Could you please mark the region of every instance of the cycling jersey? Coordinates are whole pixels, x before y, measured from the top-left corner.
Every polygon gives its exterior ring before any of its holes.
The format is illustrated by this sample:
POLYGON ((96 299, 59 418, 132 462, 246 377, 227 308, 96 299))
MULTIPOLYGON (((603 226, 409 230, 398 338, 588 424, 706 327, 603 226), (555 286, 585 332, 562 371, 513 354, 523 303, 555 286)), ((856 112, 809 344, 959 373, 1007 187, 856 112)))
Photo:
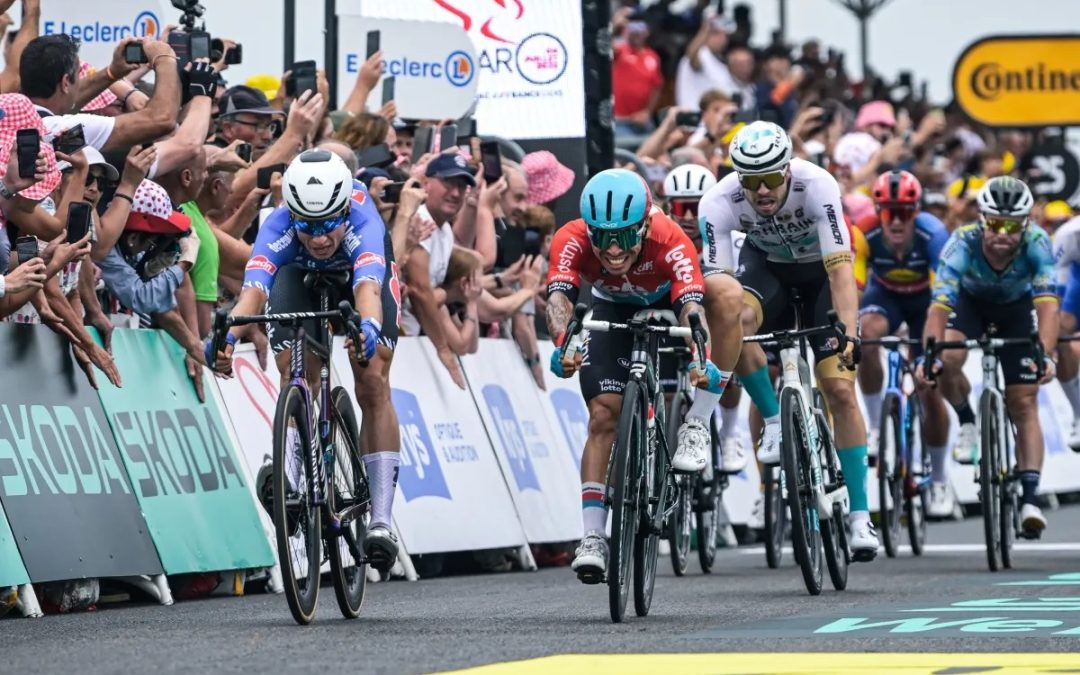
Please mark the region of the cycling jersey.
POLYGON ((789 166, 791 175, 786 200, 774 216, 761 216, 752 208, 735 173, 726 176, 705 194, 700 204, 700 214, 705 220, 706 271, 733 270, 735 266, 731 253, 731 233, 737 231, 745 231, 747 243, 765 253, 769 262, 796 263, 823 261, 827 267, 852 260, 850 235, 843 216, 839 186, 827 171, 805 160, 793 159, 789 166))
POLYGON ((908 250, 898 255, 886 242, 880 219, 877 215, 867 217, 859 222, 859 227, 865 234, 867 246, 865 263, 870 269, 870 282, 894 293, 911 294, 926 291, 931 285, 934 271, 938 264, 941 252, 949 238, 949 234, 943 223, 931 214, 919 213, 915 219, 912 243, 908 250))
POLYGON ((1052 238, 1052 246, 1059 283, 1064 284, 1068 283, 1070 274, 1070 268, 1080 263, 1080 215, 1068 221, 1056 230, 1052 238))
POLYGON ((977 224, 960 227, 951 235, 942 252, 932 294, 933 305, 950 312, 956 308, 961 290, 977 299, 1002 304, 1010 303, 1030 294, 1037 303, 1056 299, 1056 291, 1054 259, 1049 236, 1041 227, 1031 224, 1025 229, 1018 253, 1005 270, 999 272, 989 266, 982 249, 982 228, 977 224))
POLYGON ((260 228, 253 249, 252 257, 246 266, 243 287, 257 289, 269 296, 278 270, 289 264, 295 264, 312 271, 352 270, 352 286, 354 290, 361 282, 370 281, 382 285, 386 272, 385 226, 366 188, 362 183, 354 180, 349 215, 344 225, 345 235, 338 250, 327 260, 317 260, 300 244, 288 207, 279 207, 269 216, 260 228))
POLYGON ((576 301, 582 279, 592 284, 592 296, 612 303, 646 306, 653 305, 669 295, 673 309, 678 314, 686 303, 703 301, 704 282, 693 243, 677 224, 655 207, 651 212, 648 232, 637 261, 626 275, 616 276, 609 273, 594 254, 585 222, 581 219, 571 221, 556 232, 552 241, 548 277, 548 293, 561 292, 576 301))

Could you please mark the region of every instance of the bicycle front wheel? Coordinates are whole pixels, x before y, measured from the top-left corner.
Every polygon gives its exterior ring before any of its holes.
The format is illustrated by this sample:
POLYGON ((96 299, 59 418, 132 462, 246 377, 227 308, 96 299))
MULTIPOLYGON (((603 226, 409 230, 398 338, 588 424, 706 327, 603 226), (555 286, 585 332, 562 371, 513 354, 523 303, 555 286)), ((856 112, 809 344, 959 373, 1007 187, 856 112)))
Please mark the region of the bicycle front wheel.
POLYGON ((358 618, 364 599, 367 580, 367 566, 360 554, 362 543, 370 516, 370 498, 368 484, 362 462, 358 427, 352 403, 344 387, 336 387, 331 394, 332 406, 331 418, 334 459, 330 482, 333 488, 328 495, 331 511, 339 514, 348 510, 354 510, 351 520, 344 525, 340 536, 327 541, 328 554, 335 593, 340 611, 346 619, 358 618))
MULTIPOLYGON (((1019 516, 1017 487, 1018 483, 1018 474, 1013 472, 1008 450, 1009 448, 1009 437, 1000 437, 998 443, 999 458, 996 463, 998 480, 998 492, 1001 500, 999 509, 1000 539, 1000 551, 1002 566, 1007 569, 1012 569, 1012 547, 1015 541, 1019 516)), ((1011 424, 1005 418, 1004 433, 1011 435, 1011 424)))
POLYGON ((777 467, 762 465, 763 472, 764 496, 765 545, 766 559, 768 567, 774 569, 779 567, 782 561, 784 536, 787 525, 787 512, 783 498, 782 489, 778 479, 779 471, 777 467))
POLYGON ((697 546, 699 562, 703 573, 710 573, 714 566, 719 533, 719 523, 722 506, 723 492, 727 482, 727 476, 721 473, 721 465, 718 454, 719 450, 719 435, 717 429, 717 416, 714 411, 710 425, 712 447, 709 460, 712 465, 712 474, 710 479, 706 479, 702 474, 697 474, 694 479, 694 512, 697 525, 697 546))
POLYGON ((607 574, 610 614, 613 622, 618 623, 623 620, 631 581, 634 543, 637 531, 641 494, 641 462, 648 435, 644 397, 639 382, 630 381, 625 389, 613 453, 609 483, 612 496, 611 509, 612 516, 610 550, 607 574))
POLYGON ((904 468, 900 452, 902 446, 900 414, 901 400, 897 393, 888 393, 882 403, 881 417, 877 453, 877 471, 879 495, 879 512, 883 542, 887 557, 896 558, 899 549, 901 536, 901 516, 904 504, 903 492, 904 468))
POLYGON ((919 469, 915 474, 916 492, 906 500, 906 509, 909 537, 913 555, 921 556, 924 550, 927 534, 927 517, 929 497, 928 493, 932 471, 931 459, 923 439, 921 403, 915 396, 909 398, 907 415, 909 422, 906 431, 906 457, 910 468, 915 466, 915 448, 918 447, 919 469))
POLYGON ((791 529, 793 550, 801 571, 806 588, 811 595, 817 595, 821 593, 823 576, 822 561, 823 552, 819 520, 815 497, 809 443, 806 433, 809 421, 805 419, 805 407, 797 388, 785 388, 782 392, 780 405, 782 429, 782 463, 791 518, 791 529))
MULTIPOLYGON (((679 498, 680 494, 672 494, 666 489, 668 477, 666 455, 662 452, 656 434, 646 436, 645 451, 642 455, 642 467, 641 488, 638 513, 640 519, 634 549, 634 604, 636 616, 646 616, 650 609, 654 590, 663 513, 668 509, 668 498, 679 498)), ((672 485, 670 489, 679 490, 678 486, 672 485)))
POLYGON ((981 429, 979 468, 980 492, 988 567, 992 571, 998 571, 1000 564, 1000 551, 1001 547, 999 522, 1001 503, 998 461, 1000 457, 999 445, 1003 431, 1000 427, 999 420, 1000 401, 992 389, 984 389, 981 396, 979 410, 981 429))
MULTIPOLYGON (((688 567, 688 557, 691 540, 691 490, 701 478, 697 476, 692 480, 687 477, 679 477, 676 482, 678 491, 676 505, 667 527, 667 536, 670 546, 670 554, 673 571, 676 576, 684 576, 688 567)), ((677 446, 677 433, 688 405, 686 394, 679 392, 673 396, 667 421, 667 440, 669 449, 677 446)))
POLYGON ((273 434, 273 513, 279 562, 285 594, 291 613, 298 624, 307 625, 313 620, 318 599, 322 550, 321 509, 312 503, 312 489, 315 484, 308 458, 308 440, 311 436, 303 388, 290 383, 280 394, 275 414, 273 434))

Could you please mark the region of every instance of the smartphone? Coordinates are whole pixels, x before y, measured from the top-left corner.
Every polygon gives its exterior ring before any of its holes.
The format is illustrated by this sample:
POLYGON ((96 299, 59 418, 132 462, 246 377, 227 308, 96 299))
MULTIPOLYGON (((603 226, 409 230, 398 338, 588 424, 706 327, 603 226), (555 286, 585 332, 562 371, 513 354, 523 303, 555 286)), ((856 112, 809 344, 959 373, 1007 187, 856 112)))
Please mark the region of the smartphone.
POLYGON ((381 197, 381 201, 388 204, 395 204, 399 203, 402 190, 406 182, 402 181, 403 182, 396 182, 385 185, 381 197))
POLYGON ((477 131, 476 122, 475 118, 469 118, 458 121, 458 128, 457 145, 469 145, 472 138, 476 137, 477 131))
POLYGON ((494 141, 485 141, 480 144, 480 154, 484 180, 489 186, 497 181, 503 176, 501 161, 501 153, 498 142, 494 141))
POLYGON ((16 136, 19 171, 19 177, 28 178, 35 176, 37 157, 40 151, 40 135, 38 129, 19 129, 16 136))
POLYGON ((205 59, 209 60, 211 57, 211 38, 210 34, 204 31, 193 31, 190 35, 190 58, 192 61, 200 59, 205 59))
POLYGON ((447 124, 440 129, 438 151, 442 152, 457 146, 458 129, 456 124, 447 124))
POLYGON ((426 154, 432 152, 434 137, 434 130, 432 126, 417 127, 414 135, 414 139, 412 155, 412 161, 414 164, 420 161, 421 157, 426 154))
POLYGON ((912 89, 913 85, 913 79, 911 71, 901 71, 898 77, 897 86, 912 89))
POLYGON ((396 78, 393 76, 388 76, 383 79, 382 86, 382 106, 394 100, 395 96, 395 90, 396 78))
POLYGON ((380 50, 381 32, 377 30, 367 32, 366 58, 370 58, 374 53, 380 50))
POLYGON ((250 162, 252 155, 252 145, 248 143, 240 143, 235 150, 235 154, 246 162, 250 162))
POLYGON ((732 94, 731 99, 733 104, 742 109, 743 103, 743 96, 741 92, 736 92, 732 94))
POLYGON ((16 242, 16 248, 18 264, 22 265, 40 256, 38 241, 35 236, 25 235, 19 237, 16 242))
POLYGON ((701 113, 698 111, 685 111, 683 112, 678 112, 675 119, 676 125, 682 127, 698 127, 701 122, 701 113))
POLYGON ((539 230, 532 228, 526 228, 524 231, 524 251, 525 255, 534 256, 540 255, 543 241, 543 236, 539 230))
POLYGON ((292 98, 296 98, 308 90, 313 92, 317 91, 317 69, 315 60, 308 60, 306 61, 296 62, 292 65, 290 76, 286 81, 286 95, 292 98))
POLYGON ((217 38, 211 39, 211 60, 215 62, 221 60, 223 53, 225 57, 225 64, 230 65, 242 64, 242 44, 237 44, 226 52, 224 40, 217 38))
POLYGON ((182 68, 191 61, 191 35, 185 32, 174 30, 168 35, 168 43, 176 55, 179 67, 182 68))
POLYGON ((257 189, 271 189, 272 178, 275 173, 284 173, 287 167, 284 163, 263 167, 257 169, 257 189))
POLYGON ((141 64, 148 63, 148 59, 145 52, 143 44, 140 42, 132 42, 125 46, 125 62, 132 64, 141 64))
POLYGON ((238 43, 226 53, 226 58, 225 63, 228 65, 237 65, 242 64, 243 55, 242 44, 238 43))
POLYGON ((383 168, 391 165, 397 161, 397 157, 387 144, 384 143, 376 145, 355 152, 358 164, 361 168, 376 167, 383 168))
POLYGON ((65 154, 70 155, 82 149, 87 145, 82 124, 78 124, 73 127, 63 132, 51 141, 55 151, 65 154))
POLYGON ((88 202, 80 201, 70 203, 67 221, 67 243, 73 243, 77 242, 87 235, 91 226, 91 206, 88 202))

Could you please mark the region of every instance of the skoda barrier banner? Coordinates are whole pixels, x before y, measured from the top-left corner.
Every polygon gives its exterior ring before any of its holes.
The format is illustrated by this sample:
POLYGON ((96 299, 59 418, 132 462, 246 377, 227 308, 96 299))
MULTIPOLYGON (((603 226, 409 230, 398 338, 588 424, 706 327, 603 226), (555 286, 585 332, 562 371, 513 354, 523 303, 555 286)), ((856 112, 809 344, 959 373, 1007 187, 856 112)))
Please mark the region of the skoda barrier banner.
POLYGON ((29 582, 29 577, 25 569, 1 502, 0 505, 0 588, 21 585, 29 582))
POLYGON ((399 340, 391 372, 392 401, 398 416, 401 435, 401 462, 394 514, 407 548, 411 554, 521 546, 527 541, 499 465, 472 397, 453 383, 427 338, 399 340))
POLYGON ((170 574, 273 566, 274 558, 262 530, 246 472, 235 451, 213 400, 200 404, 184 367, 182 350, 170 338, 156 331, 118 330, 113 333, 113 350, 123 377, 123 388, 117 389, 106 382, 101 385, 100 395, 166 572, 170 574))
MULTIPOLYGON (((465 32, 459 27, 431 21, 376 20, 343 14, 339 19, 339 47, 337 75, 338 101, 343 105, 353 88, 358 73, 365 60, 366 35, 368 31, 378 31, 386 68, 384 78, 394 77, 394 97, 399 117, 425 119, 456 119, 466 114, 475 99, 478 83, 478 74, 473 46, 465 32)), ((376 111, 382 106, 382 82, 371 93, 366 105, 369 110, 376 111)))
MULTIPOLYGON (((161 574, 162 568, 101 404, 82 371, 75 366, 68 343, 45 327, 2 323, 0 327, 0 361, 5 367, 5 386, 0 388, 0 499, 30 580, 38 582, 94 577, 161 574)), ((7 525, 0 527, 0 556, 7 557, 9 546, 2 543, 7 525)), ((153 366, 127 374, 132 380, 153 371, 153 366)), ((0 564, 0 573, 9 574, 8 563, 0 564)), ((98 372, 98 382, 106 379, 98 372)))
POLYGON ((461 358, 470 387, 509 486, 530 543, 560 542, 579 539, 582 535, 579 468, 568 448, 566 436, 552 427, 539 396, 545 393, 539 390, 522 359, 516 343, 510 340, 480 339, 478 352, 461 358))
MULTIPOLYGON (((479 133, 518 139, 558 138, 580 138, 585 136, 583 58, 581 3, 577 0, 406 0, 381 1, 361 0, 360 11, 369 20, 349 26, 359 26, 359 32, 347 32, 342 20, 340 34, 345 42, 363 46, 365 33, 373 23, 370 19, 397 19, 444 22, 466 32, 474 45, 478 103, 475 114, 479 133)), ((414 36, 399 48, 407 54, 422 50, 421 38, 414 36)), ((400 49, 383 33, 381 45, 384 50, 400 49)), ((402 81, 399 77, 397 83, 400 92, 402 81)))

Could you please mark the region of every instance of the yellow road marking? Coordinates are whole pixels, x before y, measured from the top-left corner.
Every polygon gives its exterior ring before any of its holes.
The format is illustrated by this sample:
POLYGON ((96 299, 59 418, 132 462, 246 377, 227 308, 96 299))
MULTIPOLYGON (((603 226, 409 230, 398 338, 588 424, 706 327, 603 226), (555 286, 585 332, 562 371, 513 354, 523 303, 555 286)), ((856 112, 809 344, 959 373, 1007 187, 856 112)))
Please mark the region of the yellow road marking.
POLYGON ((678 673, 682 675, 715 675, 723 673, 737 673, 745 675, 815 675, 861 673, 885 673, 889 675, 927 675, 944 669, 961 668, 992 668, 994 675, 1011 675, 1058 672, 1080 668, 1080 655, 1061 653, 991 653, 969 654, 935 653, 779 653, 646 654, 580 654, 551 656, 521 661, 494 664, 444 673, 448 675, 598 675, 609 673, 620 675, 654 675, 660 673, 678 673))

